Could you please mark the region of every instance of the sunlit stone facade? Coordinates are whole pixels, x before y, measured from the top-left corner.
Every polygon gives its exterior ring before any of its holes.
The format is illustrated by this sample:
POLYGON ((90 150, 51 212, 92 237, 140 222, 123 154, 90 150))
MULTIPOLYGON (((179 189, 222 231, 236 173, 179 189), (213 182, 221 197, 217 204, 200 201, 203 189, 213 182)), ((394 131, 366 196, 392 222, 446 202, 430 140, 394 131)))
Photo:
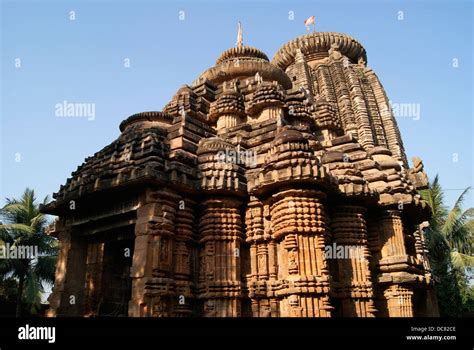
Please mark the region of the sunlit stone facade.
POLYGON ((416 191, 426 186, 426 176, 419 158, 413 168, 409 168, 399 131, 384 90, 375 73, 368 67, 365 49, 354 38, 338 33, 310 33, 288 42, 279 49, 271 62, 261 50, 240 44, 222 53, 214 66, 203 73, 189 86, 183 85, 162 111, 137 113, 122 122, 118 139, 85 161, 42 211, 59 216, 50 233, 59 237, 60 247, 55 286, 50 299, 50 315, 172 317, 190 316, 319 317, 435 316, 438 312, 433 290, 425 243, 419 224, 430 218, 430 209, 416 191))

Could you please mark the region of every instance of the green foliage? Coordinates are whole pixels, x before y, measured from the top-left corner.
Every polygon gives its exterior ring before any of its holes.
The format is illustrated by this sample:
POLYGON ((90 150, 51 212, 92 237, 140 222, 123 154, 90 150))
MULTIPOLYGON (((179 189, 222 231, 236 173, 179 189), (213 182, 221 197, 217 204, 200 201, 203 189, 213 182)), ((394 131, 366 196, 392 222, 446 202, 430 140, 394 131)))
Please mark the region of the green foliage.
POLYGON ((16 298, 18 290, 18 281, 13 278, 5 278, 1 280, 0 281, 0 300, 5 301, 14 302, 16 298))
POLYGON ((462 207, 464 199, 470 188, 464 190, 455 203, 452 209, 448 211, 444 204, 444 195, 437 175, 427 190, 422 191, 421 195, 432 208, 433 215, 430 221, 430 227, 425 231, 434 276, 437 281, 436 288, 441 315, 457 317, 464 316, 473 316, 474 310, 474 287, 470 283, 474 267, 474 259, 473 255, 474 249, 474 207, 463 212, 462 207))
MULTIPOLYGON (((14 281, 17 285, 16 299, 17 303, 17 316, 21 315, 22 309, 26 308, 34 315, 39 308, 42 294, 44 292, 43 283, 53 283, 54 279, 57 250, 57 240, 45 234, 47 222, 45 215, 39 212, 39 206, 36 202, 34 191, 27 188, 20 199, 6 199, 6 204, 0 211, 0 245, 14 247, 28 246, 37 248, 38 256, 31 258, 14 258, 0 259, 0 280, 2 285, 14 281)), ((48 203, 47 196, 42 203, 48 203)))

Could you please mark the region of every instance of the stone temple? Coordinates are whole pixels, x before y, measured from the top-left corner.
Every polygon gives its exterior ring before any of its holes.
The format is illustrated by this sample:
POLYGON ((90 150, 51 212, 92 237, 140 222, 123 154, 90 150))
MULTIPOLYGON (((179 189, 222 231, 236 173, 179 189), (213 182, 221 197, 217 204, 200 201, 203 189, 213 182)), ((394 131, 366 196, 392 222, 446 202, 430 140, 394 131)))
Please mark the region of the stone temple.
POLYGON ((420 158, 409 168, 400 134, 383 87, 373 70, 367 67, 366 51, 360 43, 348 35, 329 32, 313 32, 299 37, 283 45, 271 60, 259 49, 239 43, 221 54, 214 66, 205 71, 190 85, 183 85, 163 110, 136 113, 121 122, 119 138, 84 161, 41 211, 58 217, 48 232, 59 239, 60 246, 55 285, 50 298, 49 316, 218 317, 392 317, 437 316, 438 311, 422 228, 422 224, 430 218, 431 210, 417 192, 428 184, 420 158))

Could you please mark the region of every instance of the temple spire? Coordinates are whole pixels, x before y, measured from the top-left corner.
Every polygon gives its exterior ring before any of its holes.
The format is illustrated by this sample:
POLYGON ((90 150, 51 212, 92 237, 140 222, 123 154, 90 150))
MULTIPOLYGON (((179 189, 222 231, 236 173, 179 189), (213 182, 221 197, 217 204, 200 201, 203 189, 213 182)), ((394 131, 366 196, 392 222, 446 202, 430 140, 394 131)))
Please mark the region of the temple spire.
POLYGON ((236 46, 238 47, 242 47, 243 45, 243 33, 242 28, 240 20, 238 23, 238 28, 237 39, 236 46))

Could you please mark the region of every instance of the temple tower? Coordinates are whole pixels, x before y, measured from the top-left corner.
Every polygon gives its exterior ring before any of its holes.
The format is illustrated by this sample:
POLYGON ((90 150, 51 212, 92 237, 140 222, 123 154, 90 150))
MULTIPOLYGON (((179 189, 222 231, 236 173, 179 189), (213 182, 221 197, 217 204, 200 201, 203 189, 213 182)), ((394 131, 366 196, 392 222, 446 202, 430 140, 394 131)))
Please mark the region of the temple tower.
POLYGON ((60 247, 55 285, 50 300, 51 316, 212 317, 392 317, 437 316, 437 309, 422 223, 430 218, 431 210, 417 192, 428 184, 421 159, 415 157, 413 168, 409 167, 398 128, 383 88, 375 73, 367 65, 367 53, 359 42, 346 34, 313 32, 291 40, 278 50, 271 61, 261 50, 244 44, 240 25, 236 46, 225 50, 217 59, 214 66, 206 70, 191 84, 181 86, 163 110, 133 114, 121 123, 119 138, 84 161, 54 196, 54 201, 43 207, 42 211, 59 217, 49 232, 59 239, 60 247))

